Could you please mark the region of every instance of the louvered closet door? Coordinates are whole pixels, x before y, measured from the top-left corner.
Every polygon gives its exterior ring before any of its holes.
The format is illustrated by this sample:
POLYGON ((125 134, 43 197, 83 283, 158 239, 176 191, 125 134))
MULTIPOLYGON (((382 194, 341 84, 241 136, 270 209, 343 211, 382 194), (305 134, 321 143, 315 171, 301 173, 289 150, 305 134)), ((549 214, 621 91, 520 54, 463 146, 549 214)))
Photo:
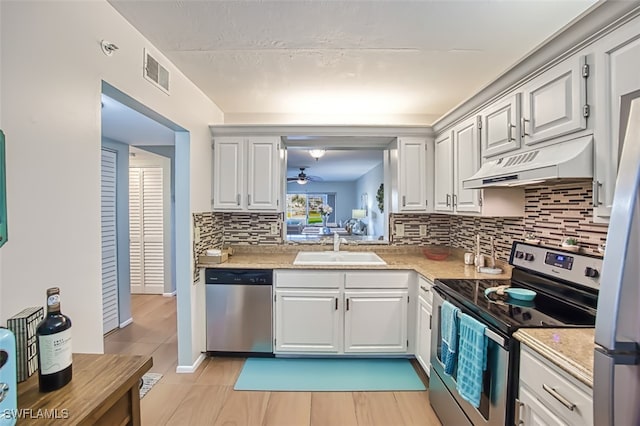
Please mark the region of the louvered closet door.
POLYGON ((119 326, 118 311, 117 249, 116 220, 116 153, 108 150, 102 150, 101 165, 101 207, 102 275, 103 321, 103 333, 105 334, 119 326))
POLYGON ((164 224, 163 211, 163 181, 162 168, 130 168, 130 219, 131 289, 132 293, 162 294, 164 289, 164 265, 163 228, 164 224))

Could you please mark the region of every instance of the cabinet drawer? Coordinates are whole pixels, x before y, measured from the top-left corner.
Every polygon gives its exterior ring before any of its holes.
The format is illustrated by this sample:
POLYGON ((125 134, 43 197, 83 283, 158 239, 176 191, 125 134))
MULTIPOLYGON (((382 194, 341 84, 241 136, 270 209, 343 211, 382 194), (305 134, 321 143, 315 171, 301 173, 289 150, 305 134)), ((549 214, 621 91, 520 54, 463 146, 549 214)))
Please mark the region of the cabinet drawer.
POLYGON ((430 306, 432 305, 433 295, 431 290, 433 283, 421 276, 418 276, 418 296, 421 298, 430 306))
POLYGON ((579 425, 593 425, 593 407, 592 392, 585 386, 570 377, 567 373, 563 373, 553 365, 547 365, 548 362, 543 362, 524 345, 521 345, 520 383, 530 389, 541 402, 549 409, 572 424, 579 425), (575 406, 572 411, 559 400, 564 399, 566 404, 574 404, 575 406))
POLYGON ((383 271, 365 271, 361 272, 347 272, 345 279, 345 288, 408 288, 411 277, 411 273, 406 271, 391 272, 383 271))
POLYGON ((344 280, 344 272, 340 271, 312 270, 277 270, 275 273, 275 286, 279 288, 340 288, 344 280))

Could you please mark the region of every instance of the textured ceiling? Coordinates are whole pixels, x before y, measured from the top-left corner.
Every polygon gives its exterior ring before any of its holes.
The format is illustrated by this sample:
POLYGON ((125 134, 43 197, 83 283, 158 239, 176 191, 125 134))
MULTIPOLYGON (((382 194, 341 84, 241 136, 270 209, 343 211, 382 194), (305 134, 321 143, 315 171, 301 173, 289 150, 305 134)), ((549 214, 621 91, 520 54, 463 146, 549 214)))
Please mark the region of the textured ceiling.
POLYGON ((594 0, 582 0, 364 1, 162 1, 110 0, 111 4, 174 63, 222 109, 227 123, 284 122, 302 124, 321 121, 326 123, 429 124, 492 80, 593 4, 594 0))

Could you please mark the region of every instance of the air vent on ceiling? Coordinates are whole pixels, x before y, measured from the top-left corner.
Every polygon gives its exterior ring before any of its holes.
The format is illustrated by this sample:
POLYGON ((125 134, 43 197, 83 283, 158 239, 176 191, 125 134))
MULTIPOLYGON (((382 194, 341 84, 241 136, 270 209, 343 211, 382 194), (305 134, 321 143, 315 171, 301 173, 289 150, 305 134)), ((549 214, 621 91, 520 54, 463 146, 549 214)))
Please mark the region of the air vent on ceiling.
POLYGON ((503 167, 508 167, 518 165, 522 165, 530 162, 534 160, 540 151, 538 150, 535 151, 531 151, 526 153, 510 156, 512 157, 505 158, 503 167))
POLYGON ((169 94, 169 71, 144 49, 144 77, 166 93, 169 94))

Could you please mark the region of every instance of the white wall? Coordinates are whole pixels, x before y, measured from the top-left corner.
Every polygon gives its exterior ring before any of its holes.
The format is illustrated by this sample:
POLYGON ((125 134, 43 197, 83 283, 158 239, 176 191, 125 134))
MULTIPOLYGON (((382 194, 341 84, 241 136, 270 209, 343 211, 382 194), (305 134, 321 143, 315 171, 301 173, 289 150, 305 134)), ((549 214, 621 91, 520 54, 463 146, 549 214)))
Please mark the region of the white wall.
MULTIPOLYGON (((190 132, 190 212, 209 210, 211 189, 211 173, 209 125, 223 123, 223 113, 105 1, 77 2, 4 2, 0 4, 1 12, 2 67, 1 120, 7 135, 7 171, 9 218, 9 241, 2 249, 0 284, 0 322, 26 306, 44 305, 45 288, 54 285, 61 286, 63 311, 74 321, 73 345, 76 352, 99 352, 103 351, 100 272, 100 110, 101 80, 105 81, 190 132), (142 78, 143 47, 150 49, 171 72, 171 95, 167 96, 142 78), (120 47, 112 57, 105 56, 98 45, 103 38, 120 47)), ((179 324, 179 333, 186 332, 192 362, 197 357, 204 328, 204 313, 200 304, 189 313, 192 321, 184 328, 179 324)), ((201 284, 190 287, 183 300, 191 300, 203 291, 201 284)))
POLYGON ((368 226, 368 235, 375 235, 377 236, 384 235, 384 213, 380 212, 376 198, 377 192, 380 185, 384 180, 383 164, 382 161, 379 165, 372 169, 356 181, 356 190, 359 197, 366 193, 368 201, 368 216, 365 221, 368 226))

